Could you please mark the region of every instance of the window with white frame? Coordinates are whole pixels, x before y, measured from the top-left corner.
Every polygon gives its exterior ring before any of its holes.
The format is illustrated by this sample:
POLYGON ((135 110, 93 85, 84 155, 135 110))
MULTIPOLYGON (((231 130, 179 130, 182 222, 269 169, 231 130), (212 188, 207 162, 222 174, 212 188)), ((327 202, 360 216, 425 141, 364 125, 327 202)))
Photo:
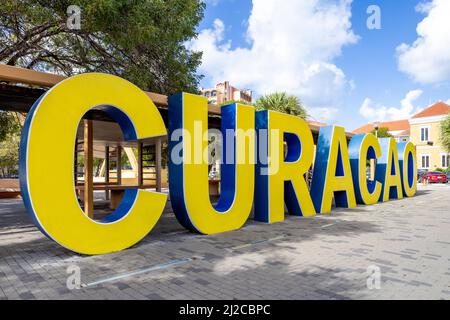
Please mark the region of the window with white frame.
POLYGON ((446 168, 450 166, 450 154, 441 154, 441 166, 442 168, 446 168))
POLYGON ((430 156, 428 155, 422 155, 421 158, 421 166, 423 169, 427 169, 429 168, 430 160, 430 156))
POLYGON ((422 127, 421 130, 421 141, 424 142, 425 142, 429 140, 429 127, 422 127))

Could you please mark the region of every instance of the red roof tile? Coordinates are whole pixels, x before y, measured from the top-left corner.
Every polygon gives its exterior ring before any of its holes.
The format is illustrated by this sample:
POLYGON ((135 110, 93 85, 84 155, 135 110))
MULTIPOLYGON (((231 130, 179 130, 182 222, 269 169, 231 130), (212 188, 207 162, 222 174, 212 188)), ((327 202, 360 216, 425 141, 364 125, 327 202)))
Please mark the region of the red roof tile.
POLYGON ((308 123, 312 125, 320 127, 325 126, 327 126, 327 123, 317 121, 313 120, 307 120, 308 123))
POLYGON ((412 117, 413 118, 417 118, 428 117, 432 116, 445 115, 450 113, 450 106, 443 102, 439 102, 423 110, 412 117))
MULTIPOLYGON (((384 127, 382 128, 386 128, 390 131, 409 130, 409 122, 406 118, 401 120, 389 121, 379 123, 379 128, 384 127)), ((373 123, 369 123, 367 124, 354 130, 353 129, 353 133, 369 133, 374 130, 374 128, 373 123)))

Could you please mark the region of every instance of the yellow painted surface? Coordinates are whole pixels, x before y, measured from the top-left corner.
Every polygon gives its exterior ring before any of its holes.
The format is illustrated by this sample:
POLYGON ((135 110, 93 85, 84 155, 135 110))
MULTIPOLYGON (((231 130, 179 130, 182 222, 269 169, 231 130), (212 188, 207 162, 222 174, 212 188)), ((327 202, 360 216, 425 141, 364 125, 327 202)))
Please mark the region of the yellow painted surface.
POLYGON ((75 139, 79 121, 90 108, 100 105, 116 106, 126 113, 133 123, 139 139, 167 134, 164 123, 156 107, 144 92, 129 82, 114 76, 102 74, 83 74, 62 81, 46 93, 35 112, 29 129, 27 158, 28 190, 35 215, 40 225, 50 237, 61 245, 74 251, 85 254, 99 254, 122 250, 131 246, 138 242, 151 230, 158 220, 166 203, 167 195, 159 193, 139 190, 135 202, 129 212, 122 219, 109 223, 99 223, 87 217, 79 206, 75 193, 73 168, 75 139), (59 155, 54 157, 56 149, 59 155))
POLYGON ((430 157, 428 170, 434 170, 438 168, 443 168, 442 164, 441 155, 447 153, 440 143, 440 122, 427 122, 429 123, 415 124, 411 124, 410 129, 410 140, 417 148, 417 166, 419 169, 423 169, 422 164, 422 156, 427 155, 430 157), (428 127, 429 132, 429 136, 428 141, 433 144, 431 146, 425 142, 421 141, 421 127, 428 127))
POLYGON ((327 213, 331 212, 333 196, 335 191, 345 191, 347 196, 348 208, 356 207, 356 200, 349 158, 347 142, 344 128, 335 125, 331 139, 327 170, 327 174, 325 179, 323 191, 323 196, 320 213, 327 213), (334 174, 336 171, 339 150, 340 150, 344 174, 341 176, 335 176, 334 174))
MULTIPOLYGON (((374 151, 377 158, 381 156, 381 150, 380 145, 377 138, 372 134, 367 134, 362 141, 361 146, 359 157, 358 175, 359 181, 359 189, 361 193, 361 197, 365 205, 373 204, 377 203, 381 195, 382 187, 381 183, 377 181, 375 183, 375 187, 372 193, 370 193, 367 184, 366 170, 367 154, 369 148, 373 148, 374 151)), ((375 166, 371 167, 371 175, 375 178, 375 166)))
MULTIPOLYGON (((400 170, 398 159, 398 154, 397 145, 395 139, 391 137, 392 138, 381 138, 384 139, 389 139, 387 151, 387 158, 383 191, 383 193, 380 200, 383 202, 386 202, 390 200, 390 191, 391 187, 395 187, 397 192, 397 198, 402 200, 403 196, 402 184, 400 170), (391 168, 394 168, 394 174, 391 173, 391 168)), ((386 152, 383 149, 382 152, 386 152)))
POLYGON ((424 145, 427 143, 421 142, 421 128, 424 127, 429 127, 429 136, 428 140, 433 142, 434 145, 439 145, 440 126, 440 122, 428 122, 430 123, 416 124, 411 124, 410 127, 410 141, 414 143, 416 145, 424 145))
POLYGON ((285 211, 285 200, 284 185, 285 181, 291 181, 293 187, 303 216, 314 216, 316 212, 305 180, 304 175, 310 168, 312 164, 314 155, 314 148, 313 137, 306 121, 298 117, 274 111, 269 111, 268 127, 269 131, 269 174, 268 178, 269 188, 269 223, 284 221, 285 211), (285 162, 284 135, 287 132, 297 135, 301 142, 301 154, 299 159, 294 162, 285 162))
POLYGON ((208 162, 202 151, 207 149, 208 140, 204 138, 208 127, 207 101, 205 97, 183 93, 183 129, 190 133, 191 139, 183 139, 184 174, 183 178, 186 208, 189 214, 190 221, 198 231, 204 234, 213 234, 238 229, 243 225, 248 218, 253 204, 254 182, 254 156, 255 138, 254 130, 255 122, 255 109, 251 106, 237 104, 236 129, 236 184, 234 201, 227 211, 219 212, 212 205, 209 196, 208 162))
MULTIPOLYGON (((417 179, 415 178, 417 174, 417 166, 415 166, 412 169, 408 167, 408 157, 411 153, 412 159, 416 159, 416 148, 412 142, 407 142, 403 154, 403 167, 399 169, 402 170, 402 182, 404 195, 407 197, 411 197, 415 195, 417 191, 417 179), (408 170, 412 170, 413 177, 412 184, 413 185, 409 185, 408 176, 408 170)), ((414 163, 414 160, 410 161, 414 163)))

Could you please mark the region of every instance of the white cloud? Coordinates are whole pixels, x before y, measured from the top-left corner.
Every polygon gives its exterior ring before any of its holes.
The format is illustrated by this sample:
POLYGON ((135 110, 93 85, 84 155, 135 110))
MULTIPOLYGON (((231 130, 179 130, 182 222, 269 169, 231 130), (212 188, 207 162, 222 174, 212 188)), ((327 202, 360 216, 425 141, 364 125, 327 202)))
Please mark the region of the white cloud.
POLYGON ((358 112, 365 118, 371 121, 395 120, 408 118, 418 111, 420 109, 412 104, 412 103, 422 95, 423 91, 419 89, 417 89, 408 92, 404 98, 400 102, 401 108, 389 107, 375 103, 369 98, 365 98, 358 112))
POLYGON ((203 2, 204 2, 208 5, 217 6, 221 0, 203 0, 203 2))
POLYGON ((314 119, 318 119, 324 121, 328 121, 334 119, 335 116, 338 112, 340 110, 334 107, 314 107, 312 108, 308 108, 308 112, 311 118, 314 119))
POLYGON ((398 66, 399 70, 411 76, 415 81, 423 83, 436 83, 448 80, 450 79, 450 55, 448 51, 450 47, 450 21, 449 17, 450 9, 450 0, 434 0, 432 1, 419 4, 415 9, 428 15, 418 24, 417 29, 418 38, 410 45, 404 43, 397 47, 398 61, 398 66))
MULTIPOLYGON (((351 0, 341 0, 337 1, 321 0, 300 1, 296 0, 253 0, 253 7, 248 22, 246 37, 250 44, 248 48, 232 48, 230 42, 224 41, 224 23, 217 18, 212 29, 203 29, 196 40, 190 43, 190 47, 195 50, 203 51, 203 61, 199 71, 208 76, 212 84, 228 80, 238 87, 252 89, 258 95, 279 91, 285 91, 299 96, 312 114, 321 109, 323 115, 331 117, 342 93, 352 88, 343 71, 333 64, 333 59, 340 55, 343 46, 356 43, 357 39, 351 29, 351 0)), ((325 119, 319 115, 317 119, 325 119)))

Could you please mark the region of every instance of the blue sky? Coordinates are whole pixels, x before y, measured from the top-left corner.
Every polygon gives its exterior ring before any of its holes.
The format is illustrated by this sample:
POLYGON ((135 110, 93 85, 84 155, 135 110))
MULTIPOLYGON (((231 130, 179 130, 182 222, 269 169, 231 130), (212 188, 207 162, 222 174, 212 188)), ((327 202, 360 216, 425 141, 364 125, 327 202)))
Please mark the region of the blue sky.
POLYGON ((448 0, 404 0, 400 1, 384 0, 252 0, 206 0, 207 5, 204 18, 198 28, 199 38, 192 44, 193 48, 204 52, 204 62, 199 71, 206 76, 200 85, 208 87, 219 81, 228 80, 234 85, 251 89, 258 95, 285 88, 289 92, 299 96, 315 119, 345 126, 347 130, 352 130, 365 123, 377 120, 393 120, 406 117, 436 101, 446 101, 450 99, 450 59, 439 49, 450 48, 450 23, 446 23, 450 7, 448 0), (378 5, 381 13, 381 30, 369 30, 366 23, 370 15, 366 12, 369 5, 378 5))

